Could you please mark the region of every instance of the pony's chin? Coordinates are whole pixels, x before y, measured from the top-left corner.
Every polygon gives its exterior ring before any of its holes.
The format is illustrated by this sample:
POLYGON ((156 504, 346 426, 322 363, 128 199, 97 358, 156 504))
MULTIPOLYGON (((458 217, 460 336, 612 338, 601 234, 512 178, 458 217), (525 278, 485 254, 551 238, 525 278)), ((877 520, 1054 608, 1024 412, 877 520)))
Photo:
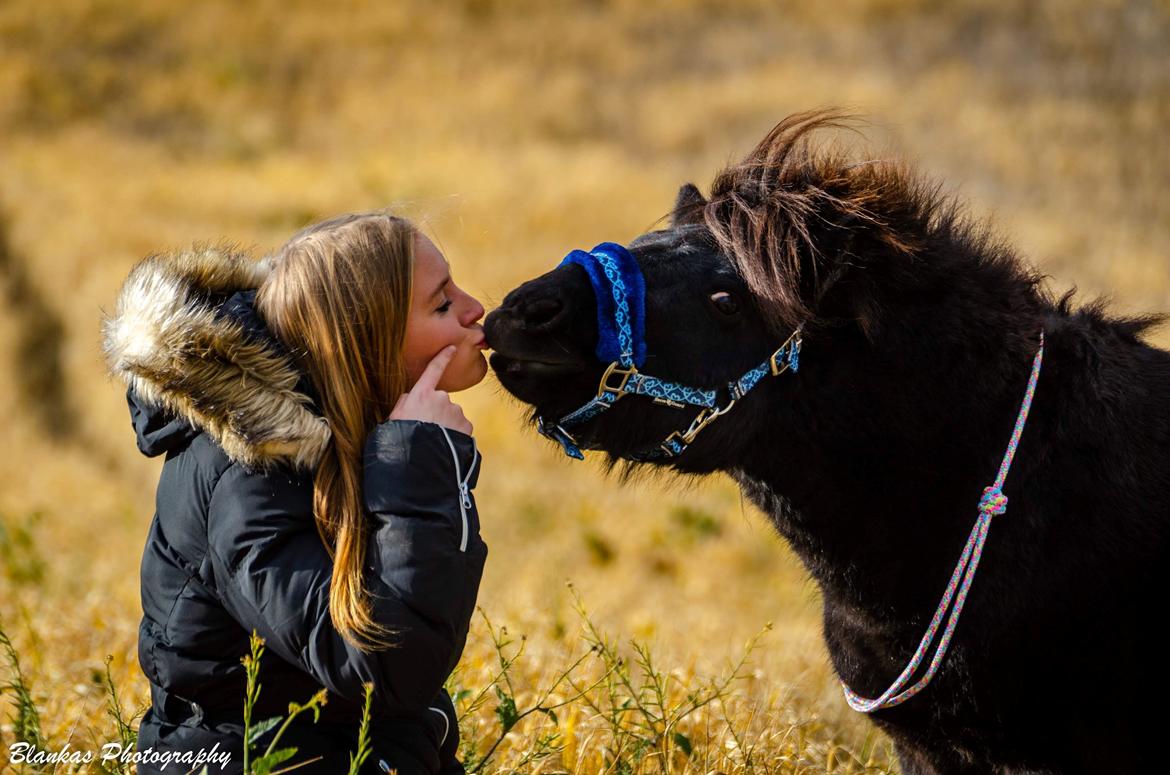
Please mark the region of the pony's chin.
POLYGON ((568 392, 576 392, 575 387, 585 379, 585 368, 583 364, 534 360, 509 356, 494 351, 488 361, 501 386, 514 397, 533 407, 542 406, 550 401, 554 403, 568 392))

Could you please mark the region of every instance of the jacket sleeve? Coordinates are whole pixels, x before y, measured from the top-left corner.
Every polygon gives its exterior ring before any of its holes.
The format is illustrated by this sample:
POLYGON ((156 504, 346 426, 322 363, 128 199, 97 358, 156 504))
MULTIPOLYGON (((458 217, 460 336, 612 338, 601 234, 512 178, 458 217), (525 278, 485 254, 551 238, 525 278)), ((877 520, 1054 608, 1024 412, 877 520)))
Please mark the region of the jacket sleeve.
POLYGON ((454 669, 462 652, 475 603, 487 550, 479 534, 479 520, 472 493, 479 474, 479 454, 471 437, 432 423, 413 421, 389 421, 378 426, 367 441, 365 449, 365 501, 378 537, 371 556, 375 573, 386 585, 390 594, 405 602, 416 616, 440 634, 451 645, 446 654, 447 664, 439 683, 454 669))
POLYGON ((461 654, 486 552, 470 492, 478 472, 478 453, 471 438, 427 423, 389 421, 376 427, 368 440, 363 461, 365 501, 372 522, 366 558, 366 578, 374 619, 397 632, 393 647, 365 654, 340 637, 328 614, 332 564, 311 516, 289 510, 282 477, 249 472, 238 465, 228 468, 213 490, 209 510, 209 553, 221 599, 231 615, 249 632, 255 628, 271 651, 309 673, 331 693, 360 703, 365 681, 373 682, 375 706, 390 714, 425 712, 461 654))

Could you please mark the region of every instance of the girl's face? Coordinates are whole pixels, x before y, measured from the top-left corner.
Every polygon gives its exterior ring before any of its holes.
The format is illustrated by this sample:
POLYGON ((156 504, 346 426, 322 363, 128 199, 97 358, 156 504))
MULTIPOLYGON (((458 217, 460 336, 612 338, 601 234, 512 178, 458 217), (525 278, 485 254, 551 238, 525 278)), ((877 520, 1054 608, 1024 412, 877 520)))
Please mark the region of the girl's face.
POLYGON ((484 306, 453 283, 448 263, 429 238, 418 233, 415 238, 412 295, 405 336, 404 357, 411 388, 430 361, 446 346, 454 344, 459 348, 439 381, 437 389, 449 392, 463 390, 480 382, 487 373, 487 362, 482 353, 486 348, 482 326, 478 324, 484 314, 484 306))

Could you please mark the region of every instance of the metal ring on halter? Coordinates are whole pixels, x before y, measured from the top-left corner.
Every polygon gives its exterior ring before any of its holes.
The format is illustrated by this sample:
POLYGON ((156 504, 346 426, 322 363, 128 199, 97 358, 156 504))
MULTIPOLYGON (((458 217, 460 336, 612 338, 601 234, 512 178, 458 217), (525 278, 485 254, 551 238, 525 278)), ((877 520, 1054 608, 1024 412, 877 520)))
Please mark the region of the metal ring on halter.
POLYGON ((628 393, 625 389, 630 378, 634 375, 639 373, 635 366, 623 367, 617 361, 611 363, 602 376, 600 380, 597 395, 599 397, 606 393, 612 393, 619 397, 628 393), (610 379, 613 374, 617 374, 621 376, 620 384, 615 387, 609 384, 610 379))

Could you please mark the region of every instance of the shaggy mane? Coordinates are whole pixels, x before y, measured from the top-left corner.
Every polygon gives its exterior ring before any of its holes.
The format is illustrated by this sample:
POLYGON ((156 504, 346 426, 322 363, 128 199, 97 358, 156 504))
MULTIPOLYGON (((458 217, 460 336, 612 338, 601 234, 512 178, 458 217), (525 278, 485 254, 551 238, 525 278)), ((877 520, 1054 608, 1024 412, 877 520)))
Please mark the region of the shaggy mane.
POLYGON ((859 118, 836 108, 796 113, 779 122, 741 162, 723 169, 714 179, 709 199, 689 202, 673 213, 676 220, 701 220, 755 295, 764 301, 763 309, 776 331, 791 330, 816 314, 806 299, 818 300, 859 256, 848 251, 854 238, 861 233, 893 253, 918 257, 928 239, 942 238, 976 256, 981 263, 997 265, 1016 277, 1024 287, 1062 315, 1080 314, 1116 328, 1122 336, 1135 340, 1168 319, 1164 314, 1109 319, 1105 300, 1093 300, 1074 311, 1072 291, 1056 302, 1043 289, 1044 275, 1031 270, 985 223, 973 221, 962 203, 936 183, 925 180, 903 159, 856 159, 836 145, 816 142, 816 136, 828 130, 858 131, 859 118))
POLYGON ((742 161, 723 170, 714 179, 709 200, 690 204, 692 219, 699 214, 720 248, 763 304, 764 311, 776 331, 790 330, 814 317, 814 305, 846 270, 877 246, 892 254, 919 256, 928 240, 944 235, 952 244, 963 246, 983 262, 998 264, 1038 294, 1043 276, 1028 270, 1007 245, 997 240, 986 226, 972 222, 960 202, 942 192, 939 184, 924 180, 903 160, 857 159, 836 145, 815 142, 827 130, 858 131, 859 118, 839 109, 799 112, 780 121, 742 161), (850 252, 855 239, 863 235, 870 243, 869 251, 850 252))

